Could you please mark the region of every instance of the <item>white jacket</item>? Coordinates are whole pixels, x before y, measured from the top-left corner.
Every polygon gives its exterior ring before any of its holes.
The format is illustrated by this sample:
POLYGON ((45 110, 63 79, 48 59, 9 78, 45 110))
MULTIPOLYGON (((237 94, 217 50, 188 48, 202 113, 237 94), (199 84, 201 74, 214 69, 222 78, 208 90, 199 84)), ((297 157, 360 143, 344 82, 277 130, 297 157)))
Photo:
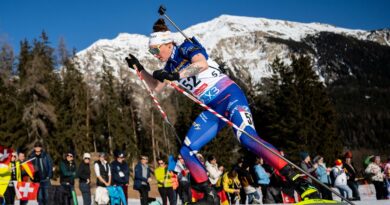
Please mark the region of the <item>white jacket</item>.
POLYGON ((378 181, 383 182, 384 178, 384 174, 381 171, 381 170, 380 166, 373 162, 369 164, 365 170, 365 173, 371 175, 371 180, 374 181, 378 181))
POLYGON ((336 166, 332 168, 332 174, 333 174, 335 178, 334 185, 335 187, 345 185, 347 185, 347 178, 346 174, 342 168, 341 166, 336 166))
POLYGON ((109 202, 109 198, 110 200, 109 196, 108 191, 105 187, 100 187, 99 185, 96 189, 95 194, 95 202, 100 205, 101 204, 108 204, 109 202))
POLYGON ((214 165, 210 163, 207 160, 206 163, 206 169, 208 173, 210 182, 211 182, 211 184, 215 185, 220 177, 222 176, 223 172, 222 172, 218 169, 218 165, 216 164, 214 165))

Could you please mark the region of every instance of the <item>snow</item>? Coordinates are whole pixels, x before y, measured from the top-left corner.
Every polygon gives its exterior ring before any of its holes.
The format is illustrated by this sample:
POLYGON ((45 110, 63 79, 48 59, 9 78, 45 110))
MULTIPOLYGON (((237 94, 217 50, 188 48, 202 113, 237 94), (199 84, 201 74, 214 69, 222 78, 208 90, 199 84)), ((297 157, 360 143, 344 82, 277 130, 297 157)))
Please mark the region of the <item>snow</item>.
MULTIPOLYGON (((359 190, 361 197, 362 201, 353 201, 354 204, 359 205, 386 205, 390 204, 390 200, 376 200, 375 195, 375 189, 373 184, 370 184, 366 185, 361 185, 359 186, 359 190)), ((128 204, 131 205, 135 205, 140 203, 139 199, 129 198, 128 200, 128 204)), ((83 205, 81 196, 78 196, 78 199, 79 205, 83 205)), ((35 201, 32 201, 27 204, 29 205, 35 205, 39 204, 35 201)), ((338 200, 336 196, 334 194, 333 197, 336 200, 338 200)), ((18 200, 15 204, 19 205, 19 204, 18 200)), ((157 198, 158 199, 161 203, 161 198, 157 198)), ((177 203, 180 204, 182 203, 177 203)))
MULTIPOLYGON (((364 40, 376 40, 367 38, 372 32, 360 30, 341 28, 326 24, 314 23, 301 23, 281 20, 227 15, 222 15, 207 22, 196 24, 184 30, 187 36, 196 36, 211 56, 221 58, 226 62, 228 67, 232 67, 247 68, 252 77, 253 82, 259 82, 262 77, 268 77, 271 73, 269 69, 270 62, 272 62, 277 55, 284 61, 288 61, 289 50, 285 45, 272 43, 267 41, 267 37, 274 37, 289 40, 300 41, 308 35, 314 35, 324 31, 336 33, 355 37, 364 40)), ((120 33, 115 39, 100 39, 87 48, 77 53, 80 65, 84 68, 88 65, 90 66, 82 73, 89 69, 91 75, 95 76, 96 73, 100 73, 103 62, 103 54, 114 70, 114 74, 119 77, 121 69, 128 70, 127 66, 123 59, 130 53, 136 56, 147 69, 154 70, 162 67, 164 65, 157 61, 148 51, 148 36, 137 34, 120 33)), ((179 44, 185 39, 179 32, 173 33, 175 41, 179 44)), ((383 42, 387 41, 386 37, 383 42)))

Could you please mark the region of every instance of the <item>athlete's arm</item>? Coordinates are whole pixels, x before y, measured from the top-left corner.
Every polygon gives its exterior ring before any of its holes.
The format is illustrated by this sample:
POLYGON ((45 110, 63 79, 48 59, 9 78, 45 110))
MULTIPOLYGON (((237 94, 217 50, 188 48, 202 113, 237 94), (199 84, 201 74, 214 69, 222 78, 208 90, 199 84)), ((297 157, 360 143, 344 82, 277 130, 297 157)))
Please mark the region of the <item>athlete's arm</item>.
POLYGON ((156 92, 160 92, 166 85, 166 83, 165 82, 161 82, 157 80, 148 72, 144 70, 142 70, 141 73, 141 75, 151 90, 155 91, 156 92))
POLYGON ((180 78, 191 77, 189 76, 194 76, 202 72, 208 68, 208 64, 206 59, 204 55, 200 53, 194 55, 191 60, 191 64, 184 69, 180 72, 180 78))

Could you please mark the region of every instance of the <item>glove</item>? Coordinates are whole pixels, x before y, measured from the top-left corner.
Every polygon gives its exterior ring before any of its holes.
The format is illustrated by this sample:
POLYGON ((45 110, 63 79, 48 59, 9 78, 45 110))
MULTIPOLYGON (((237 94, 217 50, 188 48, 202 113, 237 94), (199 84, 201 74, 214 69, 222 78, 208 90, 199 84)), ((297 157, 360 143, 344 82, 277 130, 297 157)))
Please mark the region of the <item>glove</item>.
POLYGON ((134 56, 135 55, 129 54, 129 57, 126 57, 125 60, 126 60, 129 67, 130 68, 135 70, 134 64, 137 67, 139 72, 140 72, 145 69, 144 68, 140 63, 139 60, 134 56))
POLYGON ((174 72, 170 73, 166 71, 163 69, 159 70, 157 70, 153 72, 153 78, 154 78, 160 81, 160 82, 164 82, 164 80, 175 81, 180 79, 180 76, 178 72, 174 72))

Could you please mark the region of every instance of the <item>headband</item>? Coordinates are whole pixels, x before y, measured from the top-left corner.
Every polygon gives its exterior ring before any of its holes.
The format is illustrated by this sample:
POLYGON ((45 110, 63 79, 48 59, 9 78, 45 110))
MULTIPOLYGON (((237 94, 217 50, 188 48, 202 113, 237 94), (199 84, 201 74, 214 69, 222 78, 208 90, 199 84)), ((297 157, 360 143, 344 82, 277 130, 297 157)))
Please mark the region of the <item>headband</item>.
POLYGON ((173 42, 173 39, 170 31, 166 31, 164 32, 157 32, 151 33, 149 41, 149 46, 154 45, 166 44, 167 43, 173 42))

